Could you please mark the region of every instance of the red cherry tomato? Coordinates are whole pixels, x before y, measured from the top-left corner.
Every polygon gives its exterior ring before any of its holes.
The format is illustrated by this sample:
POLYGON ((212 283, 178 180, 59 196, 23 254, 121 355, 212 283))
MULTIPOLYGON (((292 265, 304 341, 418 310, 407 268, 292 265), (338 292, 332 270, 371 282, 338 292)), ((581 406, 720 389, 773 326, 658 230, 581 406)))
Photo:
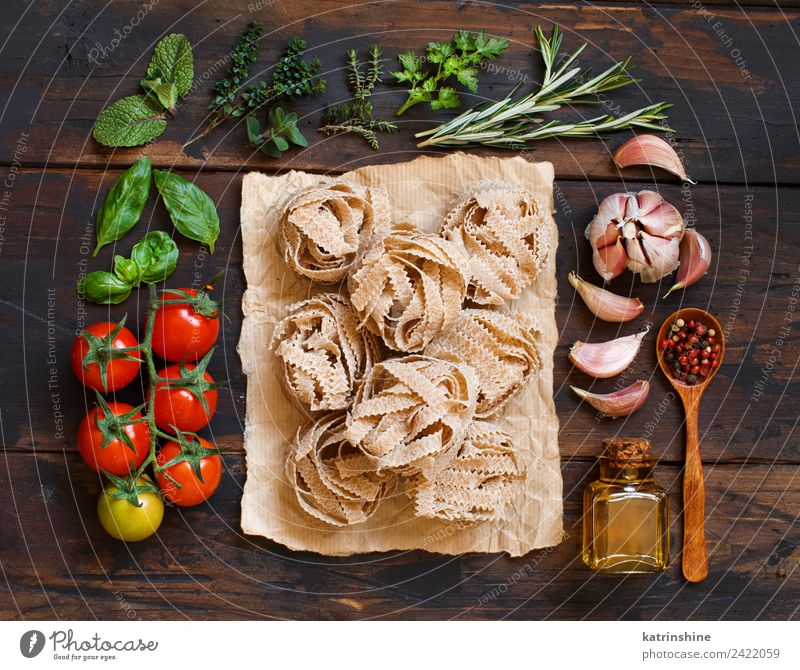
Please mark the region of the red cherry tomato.
POLYGON ((136 348, 139 343, 131 331, 124 327, 124 320, 120 325, 109 321, 92 324, 76 337, 71 350, 71 364, 76 377, 87 387, 106 393, 122 388, 131 382, 138 375, 141 364, 137 351, 130 351, 127 355, 122 350, 136 348), (105 368, 105 388, 101 368, 105 368))
POLYGON ((218 488, 222 474, 222 461, 218 453, 209 454, 204 450, 214 450, 213 445, 199 436, 182 449, 178 442, 171 441, 164 444, 157 457, 158 466, 163 466, 183 453, 186 460, 181 461, 156 474, 157 481, 164 498, 180 506, 189 506, 196 505, 208 499, 218 488), (193 466, 193 460, 199 465, 202 481, 197 475, 193 466), (168 474, 178 485, 169 479, 164 472, 168 474), (205 454, 197 453, 202 450, 205 454))
MULTIPOLYGON (((195 432, 206 426, 214 415, 217 405, 218 393, 215 387, 204 390, 197 388, 197 395, 185 387, 171 387, 167 381, 157 382, 153 408, 156 425, 163 430, 175 434, 174 427, 181 431, 195 432), (201 392, 208 406, 208 414, 198 396, 201 392)), ((168 379, 178 379, 182 377, 179 365, 175 364, 167 367, 158 372, 158 376, 168 379)), ((209 384, 214 384, 213 377, 206 371, 203 375, 203 379, 209 384)), ((184 365, 186 372, 192 371, 196 367, 193 363, 184 365)))
MULTIPOLYGON (((209 298, 208 313, 214 316, 198 313, 191 304, 169 304, 161 306, 155 314, 152 347, 154 352, 163 359, 173 362, 197 362, 215 345, 219 332, 219 313, 214 304, 209 298)), ((168 300, 186 297, 174 292, 165 292, 162 298, 168 300)), ((194 288, 177 289, 195 297, 199 294, 194 288)))
POLYGON ((79 424, 77 443, 79 452, 86 463, 94 470, 103 470, 117 476, 124 476, 141 465, 149 453, 150 443, 150 432, 146 422, 124 425, 118 425, 114 417, 123 417, 129 420, 141 419, 143 414, 134 411, 134 407, 125 403, 109 402, 108 407, 110 414, 98 406, 91 410, 79 424), (104 429, 111 439, 103 448, 104 429), (120 436, 123 432, 129 439, 130 445, 120 436))

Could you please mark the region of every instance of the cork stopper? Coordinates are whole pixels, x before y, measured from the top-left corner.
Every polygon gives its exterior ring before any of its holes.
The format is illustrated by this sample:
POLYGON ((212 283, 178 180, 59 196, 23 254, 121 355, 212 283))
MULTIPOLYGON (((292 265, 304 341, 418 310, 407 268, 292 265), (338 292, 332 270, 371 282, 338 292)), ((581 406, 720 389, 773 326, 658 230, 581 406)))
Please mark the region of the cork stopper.
POLYGON ((603 452, 602 456, 607 459, 610 464, 619 467, 624 467, 626 464, 645 461, 651 458, 650 453, 650 440, 639 438, 622 438, 616 437, 603 440, 603 452))

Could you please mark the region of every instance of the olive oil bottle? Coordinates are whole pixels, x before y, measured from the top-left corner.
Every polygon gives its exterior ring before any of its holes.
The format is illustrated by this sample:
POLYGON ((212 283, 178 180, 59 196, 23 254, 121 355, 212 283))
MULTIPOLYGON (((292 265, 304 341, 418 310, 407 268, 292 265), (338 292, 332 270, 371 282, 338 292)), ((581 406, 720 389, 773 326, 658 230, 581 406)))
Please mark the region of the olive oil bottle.
POLYGON ((603 442, 604 451, 599 460, 600 475, 598 479, 587 486, 584 492, 583 543, 583 560, 591 569, 611 573, 643 573, 664 571, 669 565, 669 503, 666 491, 654 481, 653 472, 656 461, 650 457, 650 441, 641 439, 613 438, 603 442))

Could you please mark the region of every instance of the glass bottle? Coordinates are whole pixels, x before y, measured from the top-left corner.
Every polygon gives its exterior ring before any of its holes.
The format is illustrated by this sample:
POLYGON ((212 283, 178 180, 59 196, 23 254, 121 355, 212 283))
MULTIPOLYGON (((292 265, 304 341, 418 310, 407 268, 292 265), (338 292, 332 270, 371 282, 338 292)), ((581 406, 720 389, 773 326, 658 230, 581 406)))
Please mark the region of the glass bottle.
POLYGON ((584 491, 583 541, 583 560, 591 569, 612 573, 630 573, 661 572, 669 566, 669 504, 667 492, 653 480, 653 470, 657 460, 650 457, 650 441, 642 439, 614 438, 603 441, 604 452, 599 459, 600 474, 599 479, 589 484, 584 491))

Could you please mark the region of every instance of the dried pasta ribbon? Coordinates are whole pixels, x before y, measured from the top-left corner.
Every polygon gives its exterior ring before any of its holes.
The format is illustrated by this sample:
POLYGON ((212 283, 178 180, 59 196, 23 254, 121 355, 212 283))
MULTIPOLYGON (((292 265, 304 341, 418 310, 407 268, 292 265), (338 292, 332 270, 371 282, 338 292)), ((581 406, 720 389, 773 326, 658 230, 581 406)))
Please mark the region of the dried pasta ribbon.
POLYGON ((300 507, 313 517, 335 526, 346 526, 364 522, 376 511, 380 503, 393 489, 395 481, 393 477, 380 475, 375 472, 370 460, 344 438, 345 413, 332 413, 321 417, 311 424, 299 429, 294 442, 289 446, 286 463, 286 474, 289 485, 293 488, 300 507))
POLYGON ((482 418, 492 416, 516 393, 525 385, 532 375, 541 369, 542 363, 537 344, 538 325, 531 318, 480 308, 463 310, 453 327, 437 336, 425 349, 425 355, 464 362, 476 370, 479 381, 476 416, 482 418))
POLYGON ((371 368, 378 359, 378 344, 373 335, 358 327, 357 317, 345 300, 337 294, 327 293, 293 305, 288 315, 278 323, 274 331, 272 345, 282 366, 284 386, 290 394, 313 411, 343 409, 349 407, 357 383, 371 368))
POLYGON ((531 284, 546 263, 550 250, 548 233, 540 204, 532 194, 496 181, 482 180, 474 184, 461 197, 445 218, 441 234, 461 247, 469 259, 470 275, 467 297, 479 304, 499 305, 506 301, 518 298, 523 290, 531 284))
POLYGON ((474 421, 456 456, 445 469, 440 472, 434 480, 415 479, 413 492, 417 516, 452 521, 477 522, 503 520, 507 508, 518 493, 526 474, 510 435, 494 424, 484 421, 474 421))
POLYGON ((296 194, 285 207, 278 239, 280 249, 288 265, 297 273, 322 283, 334 283, 342 280, 369 245, 374 235, 389 227, 391 220, 391 210, 387 190, 382 187, 367 187, 341 180, 325 182, 296 194))
POLYGON ((347 420, 346 438, 371 458, 377 471, 409 475, 420 474, 430 479, 454 457, 474 416, 478 384, 475 371, 468 365, 416 355, 382 361, 375 366, 359 386, 354 403, 347 420))
POLYGON ((380 240, 365 254, 360 264, 350 276, 348 282, 352 303, 365 327, 378 336, 392 349, 404 352, 419 352, 443 329, 449 326, 457 318, 466 290, 466 279, 462 271, 466 261, 455 246, 439 236, 422 233, 409 227, 398 227, 380 240))

